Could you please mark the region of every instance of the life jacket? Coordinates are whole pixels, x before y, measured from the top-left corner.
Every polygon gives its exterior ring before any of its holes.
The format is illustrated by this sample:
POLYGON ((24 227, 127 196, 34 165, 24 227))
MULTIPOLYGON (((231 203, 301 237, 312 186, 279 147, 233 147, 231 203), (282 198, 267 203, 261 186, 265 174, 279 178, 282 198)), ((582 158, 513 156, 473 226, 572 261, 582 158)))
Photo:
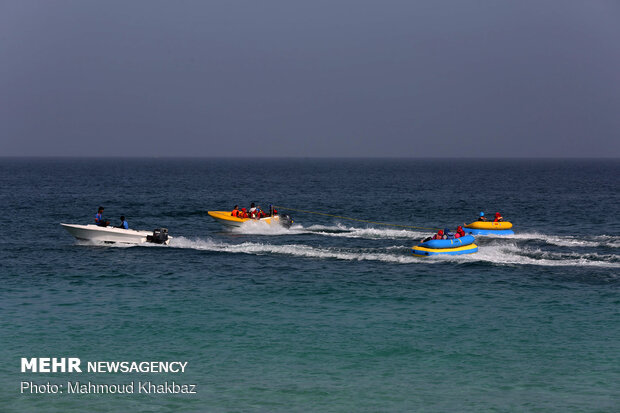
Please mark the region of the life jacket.
POLYGON ((239 210, 236 209, 231 212, 231 216, 236 217, 238 217, 239 213, 239 210))

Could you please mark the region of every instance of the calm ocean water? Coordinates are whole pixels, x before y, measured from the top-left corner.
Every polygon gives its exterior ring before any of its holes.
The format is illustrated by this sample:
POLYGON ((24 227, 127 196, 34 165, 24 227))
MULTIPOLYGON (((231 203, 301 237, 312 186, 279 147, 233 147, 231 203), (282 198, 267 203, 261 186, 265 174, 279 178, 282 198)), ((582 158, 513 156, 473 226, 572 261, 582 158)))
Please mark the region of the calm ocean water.
POLYGON ((0 239, 0 411, 47 411, 206 411, 341 411, 545 411, 620 412, 620 160, 205 160, 0 159, 0 220, 4 235, 0 239), (425 227, 451 227, 474 220, 479 211, 500 212, 516 226, 514 237, 478 237, 479 253, 466 256, 415 258, 409 249, 429 231, 376 225, 290 211, 296 223, 290 230, 253 225, 230 233, 205 214, 254 202, 398 224, 425 227), (185 374, 20 374, 20 357, 79 357, 83 360, 188 361, 185 374), (114 224, 123 213, 133 228, 150 229, 164 225, 175 238, 169 246, 103 246, 76 242, 58 223, 90 223, 100 204, 114 224), (20 395, 20 381, 64 383, 68 380, 119 383, 140 380, 197 383, 197 395, 20 395))

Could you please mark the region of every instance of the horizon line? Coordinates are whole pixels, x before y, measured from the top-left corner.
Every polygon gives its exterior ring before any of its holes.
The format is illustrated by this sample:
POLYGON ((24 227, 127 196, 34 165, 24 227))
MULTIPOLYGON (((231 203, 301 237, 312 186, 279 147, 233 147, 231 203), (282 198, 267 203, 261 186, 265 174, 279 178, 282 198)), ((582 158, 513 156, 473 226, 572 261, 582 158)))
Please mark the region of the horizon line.
POLYGON ((439 160, 443 159, 448 160, 477 160, 481 159, 486 160, 566 160, 574 159, 591 160, 620 160, 620 156, 544 156, 453 156, 444 157, 428 156, 345 156, 239 156, 224 156, 220 155, 208 156, 176 155, 106 155, 102 156, 92 155, 0 155, 0 159, 107 159, 168 159, 172 160, 191 159, 197 160, 202 159, 270 159, 275 160, 298 159, 318 160, 323 159, 374 159, 379 160, 383 159, 388 160, 439 160))

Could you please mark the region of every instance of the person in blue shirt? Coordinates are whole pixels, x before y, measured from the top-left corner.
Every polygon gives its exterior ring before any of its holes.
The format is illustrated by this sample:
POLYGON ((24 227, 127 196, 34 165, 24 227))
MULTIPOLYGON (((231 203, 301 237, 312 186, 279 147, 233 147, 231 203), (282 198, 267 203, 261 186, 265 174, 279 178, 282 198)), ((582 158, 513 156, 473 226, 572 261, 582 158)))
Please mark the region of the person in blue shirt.
POLYGON ((120 216, 121 224, 116 228, 129 229, 128 224, 125 218, 125 216, 120 216))
POLYGON ((110 222, 105 220, 103 216, 104 207, 100 206, 96 215, 95 216, 95 223, 96 225, 105 227, 109 225, 111 223, 110 222))

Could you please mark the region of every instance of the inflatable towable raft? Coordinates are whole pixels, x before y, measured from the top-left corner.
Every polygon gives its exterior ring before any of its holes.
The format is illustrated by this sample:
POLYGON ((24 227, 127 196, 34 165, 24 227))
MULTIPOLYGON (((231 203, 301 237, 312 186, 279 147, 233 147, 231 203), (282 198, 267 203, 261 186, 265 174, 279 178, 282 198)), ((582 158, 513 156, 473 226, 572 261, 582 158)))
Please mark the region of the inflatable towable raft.
POLYGON ((248 221, 263 222, 270 224, 277 224, 282 226, 288 228, 292 225, 293 221, 288 215, 281 215, 269 216, 258 219, 244 218, 235 217, 231 215, 231 211, 207 211, 208 215, 212 217, 217 221, 224 225, 232 227, 239 227, 248 221))
POLYGON ((494 222, 476 221, 464 226, 467 228, 466 232, 476 235, 487 235, 491 234, 498 235, 513 235, 514 231, 510 228, 513 226, 511 222, 494 222))
POLYGON ((478 251, 478 246, 474 244, 475 238, 471 235, 466 235, 466 236, 454 239, 431 240, 421 243, 411 249, 414 255, 419 256, 442 255, 457 255, 474 253, 478 251))

